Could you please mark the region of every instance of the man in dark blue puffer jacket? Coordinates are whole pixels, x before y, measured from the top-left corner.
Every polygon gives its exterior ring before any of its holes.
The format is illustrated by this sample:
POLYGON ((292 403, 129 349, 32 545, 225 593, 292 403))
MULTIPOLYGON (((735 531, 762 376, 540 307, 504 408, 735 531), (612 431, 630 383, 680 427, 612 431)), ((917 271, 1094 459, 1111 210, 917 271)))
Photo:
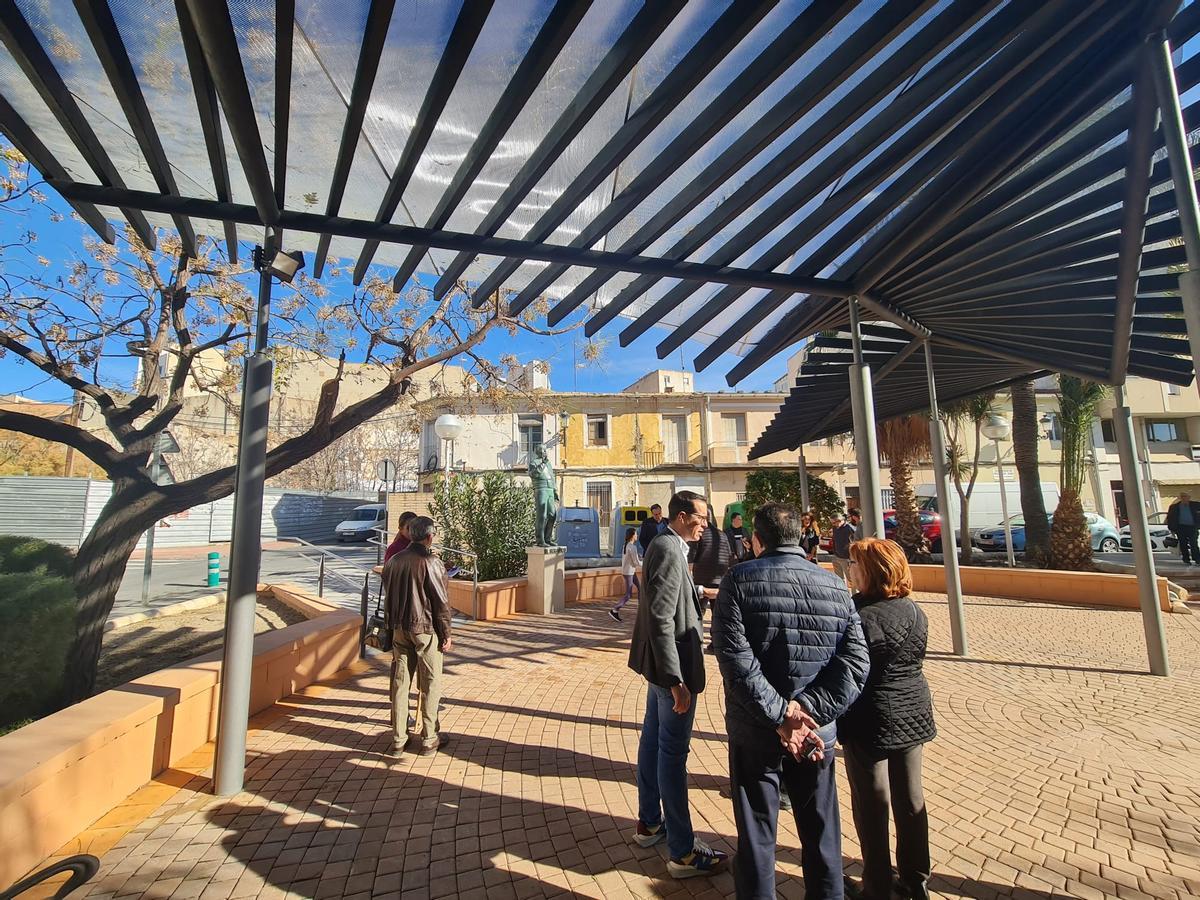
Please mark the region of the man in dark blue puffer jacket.
POLYGON ((836 720, 860 694, 869 672, 869 653, 858 616, 843 580, 808 561, 800 545, 800 511, 787 504, 767 504, 755 512, 753 542, 757 558, 734 566, 724 577, 714 609, 712 632, 726 693, 726 724, 730 742, 731 787, 739 841, 733 872, 739 898, 774 898, 776 833, 782 781, 792 802, 802 846, 802 862, 807 900, 842 900, 843 886, 840 825, 834 770, 836 720))

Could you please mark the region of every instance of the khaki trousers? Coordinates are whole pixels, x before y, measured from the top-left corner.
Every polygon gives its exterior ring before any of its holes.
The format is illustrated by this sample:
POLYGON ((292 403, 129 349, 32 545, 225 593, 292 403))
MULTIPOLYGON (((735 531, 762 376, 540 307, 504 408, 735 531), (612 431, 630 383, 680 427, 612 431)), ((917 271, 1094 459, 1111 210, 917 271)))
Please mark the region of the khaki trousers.
POLYGON ((437 737, 437 717, 441 693, 441 680, 444 656, 439 648, 437 634, 414 634, 397 629, 393 633, 393 657, 391 688, 392 720, 394 743, 397 748, 403 747, 407 740, 406 731, 410 705, 410 692, 414 678, 419 695, 417 710, 417 720, 420 730, 418 734, 427 745, 437 737))
POLYGON ((854 589, 851 573, 850 559, 844 559, 833 555, 832 560, 835 573, 844 580, 851 591, 854 589))

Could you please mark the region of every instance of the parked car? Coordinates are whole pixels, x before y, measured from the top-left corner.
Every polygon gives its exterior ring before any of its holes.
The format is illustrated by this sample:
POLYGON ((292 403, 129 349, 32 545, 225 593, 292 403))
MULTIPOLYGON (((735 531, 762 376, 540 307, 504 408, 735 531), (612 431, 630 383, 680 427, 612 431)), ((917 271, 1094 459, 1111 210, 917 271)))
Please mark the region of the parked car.
MULTIPOLYGON (((935 512, 921 508, 919 514, 922 531, 933 552, 938 553, 942 551, 941 540, 941 516, 935 512)), ((885 537, 893 540, 898 525, 895 510, 884 510, 885 537)))
MULTIPOLYGON (((1093 551, 1109 553, 1119 551, 1120 547, 1119 535, 1115 526, 1105 518, 1094 513, 1085 513, 1093 551)), ((1006 548, 1004 524, 1003 523, 983 529, 976 533, 973 542, 977 548, 986 552, 1003 552, 1006 548)), ((1025 548, 1025 520, 1023 515, 1015 515, 1008 518, 1014 552, 1022 552, 1025 548)), ((1048 520, 1052 523, 1054 516, 1048 516, 1048 520)))
MULTIPOLYGON (((1178 545, 1178 539, 1166 528, 1166 512, 1155 512, 1148 517, 1148 522, 1151 548, 1153 552, 1164 552, 1175 549, 1178 545)), ((1120 541, 1121 549, 1129 551, 1133 549, 1130 526, 1126 525, 1120 529, 1120 541)))
POLYGON ((365 504, 355 508, 349 517, 338 524, 335 529, 336 537, 339 542, 366 540, 370 538, 375 534, 374 529, 383 525, 386 519, 387 511, 386 504, 365 504))

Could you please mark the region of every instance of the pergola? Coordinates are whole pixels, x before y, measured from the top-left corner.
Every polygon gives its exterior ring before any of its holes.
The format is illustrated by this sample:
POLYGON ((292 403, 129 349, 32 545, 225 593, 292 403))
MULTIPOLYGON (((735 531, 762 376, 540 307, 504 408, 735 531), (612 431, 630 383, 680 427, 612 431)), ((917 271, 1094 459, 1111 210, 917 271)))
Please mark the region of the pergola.
MULTIPOLYGON (((1152 670, 1164 675, 1167 663, 1129 417, 1121 388, 1128 374, 1189 383, 1200 333, 1200 227, 1186 136, 1198 113, 1178 98, 1200 81, 1197 57, 1172 66, 1172 53, 1200 32, 1200 8, 1162 0, 692 0, 464 0, 238 0, 0 1, 0 129, 102 238, 113 240, 111 221, 123 219, 150 246, 157 226, 175 229, 190 252, 199 233, 222 238, 235 259, 240 239, 315 250, 318 278, 328 258, 353 259, 356 283, 382 267, 398 289, 420 275, 439 297, 465 280, 480 306, 499 293, 515 313, 546 297, 552 325, 578 313, 590 335, 622 318, 622 346, 657 326, 660 359, 696 340, 699 370, 734 352, 731 385, 786 348, 814 335, 835 354, 804 372, 756 455, 854 427, 868 532, 882 534, 874 417, 930 409, 943 400, 1057 370, 1115 385, 1118 429, 1152 670)), ((267 354, 271 276, 262 274, 255 348, 245 374, 216 779, 221 794, 241 788, 270 378, 267 354)), ((968 652, 952 533, 945 565, 956 652, 968 652)), ((938 472, 940 503, 947 508, 945 472, 938 472)))

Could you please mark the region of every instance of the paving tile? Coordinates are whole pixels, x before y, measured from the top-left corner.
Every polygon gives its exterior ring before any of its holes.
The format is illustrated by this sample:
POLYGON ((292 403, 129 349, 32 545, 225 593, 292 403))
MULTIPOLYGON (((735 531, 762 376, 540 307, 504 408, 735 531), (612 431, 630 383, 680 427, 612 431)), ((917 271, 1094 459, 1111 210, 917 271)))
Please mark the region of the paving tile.
MULTIPOLYGON (((731 876, 677 883, 665 876, 665 855, 629 844, 636 817, 635 767, 645 689, 625 665, 630 626, 609 621, 603 604, 589 604, 546 618, 524 617, 461 629, 447 664, 442 720, 451 741, 438 755, 393 761, 381 755, 388 729, 386 665, 371 660, 329 684, 315 686, 252 719, 246 789, 232 800, 210 797, 211 745, 140 790, 65 848, 88 848, 102 858, 102 871, 86 895, 232 900, 254 897, 487 897, 731 897, 731 876)), ((920 595, 931 624, 928 668, 940 733, 925 754, 925 789, 930 815, 934 897, 1055 900, 1059 897, 1179 900, 1200 894, 1200 734, 1200 615, 1166 617, 1174 674, 1167 680, 1147 676, 1140 619, 1136 614, 969 597, 970 660, 951 656, 947 608, 941 597, 920 595)), ((699 834, 727 850, 734 846, 719 673, 710 657, 710 689, 699 697, 690 765, 693 816, 699 834)), ((780 822, 779 896, 803 897, 795 824, 780 822)), ((849 873, 861 872, 844 779, 840 786, 849 873)))

